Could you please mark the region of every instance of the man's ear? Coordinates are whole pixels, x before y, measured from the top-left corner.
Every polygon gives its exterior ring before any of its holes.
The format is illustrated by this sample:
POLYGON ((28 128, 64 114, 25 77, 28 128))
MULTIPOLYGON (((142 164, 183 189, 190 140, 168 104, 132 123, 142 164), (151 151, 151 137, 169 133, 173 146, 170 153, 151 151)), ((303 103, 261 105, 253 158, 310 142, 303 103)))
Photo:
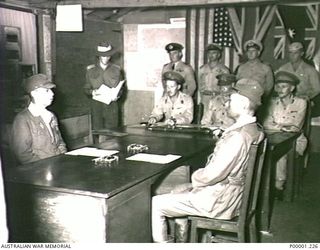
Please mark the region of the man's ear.
POLYGON ((181 84, 178 84, 177 86, 179 91, 181 88, 181 84))

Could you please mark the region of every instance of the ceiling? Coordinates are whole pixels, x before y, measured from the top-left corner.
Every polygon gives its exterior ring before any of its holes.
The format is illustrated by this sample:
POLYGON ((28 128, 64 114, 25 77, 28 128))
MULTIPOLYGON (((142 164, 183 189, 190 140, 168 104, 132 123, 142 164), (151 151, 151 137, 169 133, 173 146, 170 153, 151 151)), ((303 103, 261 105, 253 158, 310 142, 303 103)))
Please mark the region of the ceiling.
POLYGON ((297 3, 306 3, 308 2, 319 3, 319 1, 286 0, 23 0, 0 0, 0 4, 2 3, 5 5, 22 7, 32 9, 55 9, 57 5, 62 5, 81 4, 86 18, 91 19, 96 19, 110 21, 121 22, 124 17, 134 13, 151 11, 155 9, 171 9, 191 6, 216 5, 222 5, 247 4, 245 5, 254 4, 261 4, 266 3, 270 4, 297 3))

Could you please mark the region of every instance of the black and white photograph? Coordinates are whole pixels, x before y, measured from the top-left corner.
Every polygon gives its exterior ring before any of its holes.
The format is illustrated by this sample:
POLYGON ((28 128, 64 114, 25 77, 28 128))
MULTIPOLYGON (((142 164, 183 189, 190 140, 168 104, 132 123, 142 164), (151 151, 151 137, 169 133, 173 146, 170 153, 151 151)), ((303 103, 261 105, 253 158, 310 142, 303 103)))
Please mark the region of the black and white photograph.
POLYGON ((0 0, 0 248, 24 249, 28 248, 97 249, 131 247, 163 249, 186 248, 211 249, 214 242, 221 249, 239 248, 320 249, 320 191, 318 187, 320 173, 320 0, 0 0))

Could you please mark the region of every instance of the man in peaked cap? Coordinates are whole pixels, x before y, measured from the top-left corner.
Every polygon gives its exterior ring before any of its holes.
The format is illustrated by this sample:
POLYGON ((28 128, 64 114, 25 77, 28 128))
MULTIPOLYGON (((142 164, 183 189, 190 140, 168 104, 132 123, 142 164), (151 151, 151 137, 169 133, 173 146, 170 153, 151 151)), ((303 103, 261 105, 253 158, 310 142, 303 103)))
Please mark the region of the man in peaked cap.
MULTIPOLYGON (((307 102, 305 99, 295 96, 294 92, 300 81, 296 75, 285 71, 278 71, 275 76, 276 81, 275 84, 275 91, 278 97, 274 97, 268 107, 268 114, 263 124, 265 129, 275 131, 296 132, 300 132, 303 126, 307 107, 307 102)), ((277 162, 276 175, 276 188, 280 190, 284 189, 284 185, 286 180, 287 164, 287 157, 286 155, 277 162)), ((307 146, 307 139, 302 133, 296 141, 296 149, 298 154, 302 155, 307 146)))
POLYGON ((90 99, 91 112, 92 126, 93 129, 114 128, 119 126, 119 105, 117 101, 120 98, 121 92, 121 89, 118 94, 111 97, 110 102, 102 102, 98 101, 95 97, 99 95, 101 89, 105 89, 110 90, 110 94, 114 90, 122 87, 123 81, 123 75, 120 66, 114 64, 110 61, 112 56, 115 52, 115 50, 109 42, 103 42, 96 46, 96 55, 98 59, 97 63, 92 65, 87 66, 86 77, 86 82, 84 86, 84 90, 86 94, 90 99))
POLYGON ((27 108, 17 114, 14 120, 12 130, 12 141, 11 143, 12 149, 20 163, 24 164, 46 158, 61 154, 66 152, 66 146, 59 131, 57 117, 50 111, 46 109, 52 103, 54 94, 52 90, 55 86, 47 76, 42 74, 37 74, 26 79, 25 84, 25 91, 29 94, 31 101, 27 108))
MULTIPOLYGON (((166 71, 175 71, 182 75, 185 81, 184 86, 183 84, 182 92, 187 94, 191 96, 193 96, 196 89, 195 73, 191 66, 181 61, 181 60, 183 56, 183 52, 182 54, 183 47, 181 44, 177 43, 170 43, 165 46, 165 48, 168 53, 170 59, 170 63, 164 65, 162 69, 162 77, 166 71)), ((162 80, 164 91, 165 89, 165 79, 162 78, 162 80)))
POLYGON ((236 91, 233 88, 233 86, 236 81, 236 76, 232 74, 224 73, 217 75, 218 84, 219 88, 219 94, 218 94, 210 100, 208 108, 204 114, 200 124, 210 127, 218 127, 224 129, 230 126, 234 123, 234 119, 228 116, 228 107, 227 103, 228 103, 230 99, 230 95, 236 91))
POLYGON ((303 58, 304 52, 303 45, 299 42, 295 42, 290 44, 288 48, 289 54, 289 62, 283 65, 279 69, 279 71, 286 71, 296 75, 299 78, 300 82, 296 89, 296 95, 298 96, 307 97, 312 100, 320 93, 320 79, 319 74, 314 67, 304 62, 303 58))
POLYGON ((191 97, 185 93, 181 92, 181 88, 185 81, 182 75, 175 71, 168 71, 163 74, 163 78, 165 81, 165 85, 166 89, 165 94, 160 100, 153 110, 147 124, 153 124, 162 120, 164 120, 165 124, 171 125, 180 124, 190 124, 193 119, 193 101, 191 97))
POLYGON ((203 216, 208 218, 227 219, 231 219, 239 215, 239 210, 242 198, 244 185, 239 185, 246 174, 246 160, 248 156, 251 143, 259 143, 263 138, 263 132, 259 131, 254 114, 256 108, 260 101, 263 90, 257 81, 247 80, 245 86, 242 82, 235 86, 238 92, 231 94, 229 105, 229 115, 235 119, 235 123, 226 129, 216 143, 213 153, 209 156, 205 167, 197 169, 192 175, 190 183, 176 187, 171 193, 153 196, 152 201, 152 234, 154 242, 168 242, 166 218, 184 218, 185 226, 180 226, 180 228, 187 228, 187 215, 203 216))
POLYGON ((245 54, 247 58, 247 62, 240 64, 236 71, 237 80, 244 78, 257 80, 260 83, 264 90, 264 97, 266 98, 271 92, 273 88, 274 82, 273 71, 269 65, 262 62, 259 57, 263 48, 262 42, 255 40, 247 40, 244 45, 245 54))
POLYGON ((207 45, 206 49, 207 63, 201 66, 199 70, 198 78, 198 82, 200 95, 200 100, 204 107, 204 114, 208 112, 209 104, 210 100, 220 92, 220 87, 218 86, 218 82, 217 75, 224 73, 230 73, 228 68, 223 64, 220 61, 222 53, 222 47, 218 44, 212 43, 207 45))

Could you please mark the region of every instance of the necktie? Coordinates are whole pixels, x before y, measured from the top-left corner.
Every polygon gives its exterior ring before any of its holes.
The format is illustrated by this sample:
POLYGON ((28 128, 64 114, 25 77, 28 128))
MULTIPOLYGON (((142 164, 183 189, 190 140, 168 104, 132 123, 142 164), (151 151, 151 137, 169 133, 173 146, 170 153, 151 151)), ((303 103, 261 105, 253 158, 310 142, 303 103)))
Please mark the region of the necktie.
POLYGON ((175 68, 175 63, 173 63, 172 66, 172 70, 176 69, 175 68))

